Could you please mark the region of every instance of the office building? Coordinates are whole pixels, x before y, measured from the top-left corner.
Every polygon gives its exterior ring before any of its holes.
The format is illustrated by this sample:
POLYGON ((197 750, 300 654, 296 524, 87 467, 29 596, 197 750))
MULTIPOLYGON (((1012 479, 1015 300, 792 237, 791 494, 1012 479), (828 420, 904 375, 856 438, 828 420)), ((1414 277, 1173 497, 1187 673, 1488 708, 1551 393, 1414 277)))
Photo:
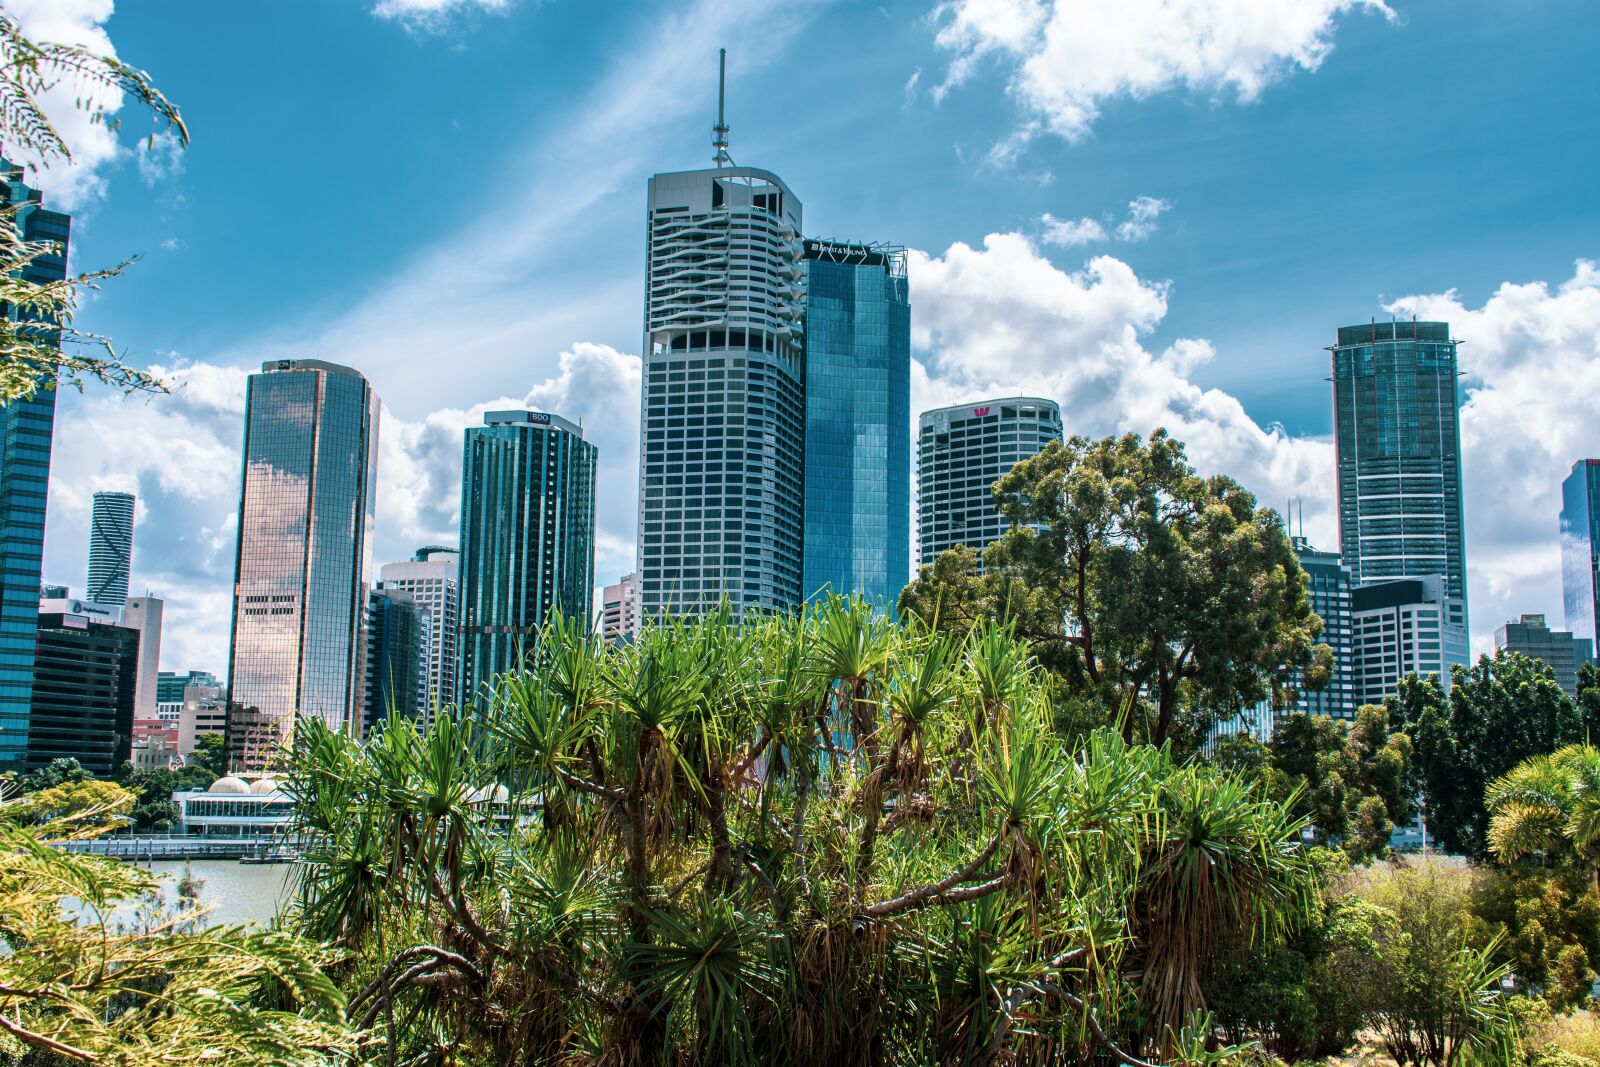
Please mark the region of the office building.
POLYGON ((1443 575, 1448 622, 1465 635, 1467 624, 1467 589, 1464 556, 1457 347, 1446 322, 1369 323, 1339 329, 1331 347, 1341 550, 1357 585, 1392 579, 1443 575))
POLYGON ((1059 406, 1052 400, 1034 397, 1011 397, 931 410, 921 415, 918 444, 918 536, 920 564, 931 565, 939 554, 963 544, 980 554, 1008 528, 996 505, 991 487, 1021 461, 1040 454, 1050 442, 1064 440, 1059 406))
POLYGON ((38 615, 26 768, 41 768, 57 758, 72 758, 97 777, 110 777, 131 757, 139 634, 135 630, 80 614, 45 612, 38 615))
POLYGON ((534 633, 556 610, 589 624, 593 591, 596 446, 584 440, 581 427, 555 414, 516 410, 486 412, 483 426, 469 428, 465 433, 460 538, 460 660, 457 703, 476 696, 484 682, 518 667, 534 633))
POLYGON ((369 732, 393 711, 421 723, 425 722, 432 708, 428 698, 429 672, 428 654, 432 645, 432 612, 409 594, 395 589, 373 591, 369 597, 366 664, 365 730, 369 732))
POLYGON ((1576 638, 1587 640, 1591 648, 1600 653, 1600 459, 1577 460, 1562 487, 1562 506, 1559 519, 1560 529, 1565 624, 1576 638))
POLYGON ((154 597, 126 597, 121 612, 121 624, 140 632, 140 656, 137 670, 135 711, 139 717, 156 717, 159 692, 159 662, 162 637, 163 600, 154 597))
POLYGON ((359 730, 365 692, 363 631, 366 608, 376 476, 379 400, 364 377, 352 369, 316 360, 270 361, 248 379, 228 691, 233 712, 229 725, 230 758, 240 771, 261 770, 290 733, 295 716, 317 716, 330 726, 359 730))
POLYGON ((178 753, 186 757, 194 751, 200 739, 208 734, 226 734, 228 706, 225 692, 217 685, 193 684, 185 687, 176 718, 178 729, 178 753))
POLYGON ((802 600, 804 417, 804 267, 800 240, 803 205, 782 180, 770 171, 734 165, 727 147, 727 125, 718 119, 713 169, 657 174, 648 181, 646 305, 644 319, 638 559, 643 614, 702 612, 726 599, 736 612, 790 610, 802 600))
POLYGON ((807 600, 828 591, 842 595, 859 594, 885 611, 893 611, 901 589, 910 576, 910 314, 904 249, 898 247, 809 240, 803 244, 807 273, 805 317, 805 424, 803 592, 807 600))
POLYGON ((622 577, 618 583, 604 587, 599 620, 599 634, 606 643, 624 643, 636 638, 642 627, 642 617, 640 608, 638 578, 636 572, 622 577))
MULTIPOLYGON (((54 389, 39 389, 31 398, 17 398, 0 407, 0 771, 20 769, 26 760, 33 688, 47 496, 56 396, 54 389)), ((0 198, 14 214, 14 226, 26 242, 49 242, 57 248, 33 260, 19 271, 24 280, 42 285, 65 278, 71 217, 43 208, 42 194, 24 183, 22 168, 0 157, 0 198)), ((5 309, 13 320, 26 317, 18 308, 5 309)))
POLYGON ((188 687, 197 686, 218 687, 218 681, 214 674, 204 671, 191 670, 185 674, 179 674, 175 672, 159 672, 157 683, 157 704, 182 703, 185 699, 185 691, 188 687))
POLYGON ((385 564, 381 567, 379 589, 403 592, 428 609, 431 615, 430 639, 426 652, 428 676, 425 701, 429 711, 451 703, 455 698, 459 619, 459 553, 454 549, 441 546, 425 546, 417 551, 412 560, 385 564))
POLYGON ((1354 647, 1352 641, 1352 580, 1350 571, 1337 553, 1321 551, 1313 547, 1302 537, 1294 537, 1293 542, 1300 565, 1307 575, 1310 606, 1322 621, 1323 629, 1317 641, 1328 645, 1333 654, 1334 668, 1327 685, 1321 690, 1301 688, 1296 705, 1292 710, 1337 718, 1352 718, 1358 706, 1354 699, 1354 647))
POLYGON ((85 599, 97 603, 121 605, 127 600, 131 567, 135 505, 135 495, 124 492, 96 492, 94 496, 91 516, 88 576, 85 599))
POLYGON ((1519 653, 1541 661, 1551 668, 1557 681, 1569 696, 1577 698, 1578 668, 1594 661, 1594 650, 1590 641, 1566 631, 1550 630, 1544 614, 1522 614, 1519 619, 1502 624, 1495 632, 1496 649, 1519 653))
POLYGON ((1448 595, 1448 581, 1444 575, 1430 575, 1419 578, 1383 581, 1357 587, 1351 594, 1351 624, 1354 671, 1351 680, 1355 705, 1380 704, 1396 691, 1399 680, 1409 674, 1438 675, 1446 691, 1451 685, 1451 666, 1469 664, 1469 652, 1466 634, 1450 621, 1459 610, 1459 602, 1448 595))

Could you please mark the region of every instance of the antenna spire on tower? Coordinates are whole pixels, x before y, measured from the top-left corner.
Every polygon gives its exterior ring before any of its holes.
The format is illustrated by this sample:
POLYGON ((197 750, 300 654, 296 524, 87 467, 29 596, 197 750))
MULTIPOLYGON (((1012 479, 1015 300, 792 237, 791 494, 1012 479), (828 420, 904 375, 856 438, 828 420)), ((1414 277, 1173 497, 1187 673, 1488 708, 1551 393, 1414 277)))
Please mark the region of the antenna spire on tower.
POLYGON ((717 124, 713 127, 715 152, 714 163, 718 167, 735 165, 728 150, 728 138, 729 128, 725 119, 725 90, 726 48, 719 49, 719 83, 718 116, 717 124))

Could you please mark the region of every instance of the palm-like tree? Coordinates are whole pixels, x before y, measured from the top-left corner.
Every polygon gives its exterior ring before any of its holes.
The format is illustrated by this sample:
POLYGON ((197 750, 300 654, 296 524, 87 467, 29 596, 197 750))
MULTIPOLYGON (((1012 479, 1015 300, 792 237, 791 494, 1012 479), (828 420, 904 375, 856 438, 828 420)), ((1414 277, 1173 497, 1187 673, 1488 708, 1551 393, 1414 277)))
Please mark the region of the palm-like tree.
POLYGON ((1600 886, 1600 750, 1586 743, 1566 747, 1551 754, 1533 756, 1490 785, 1485 798, 1491 816, 1488 838, 1490 849, 1503 862, 1510 863, 1534 855, 1552 863, 1575 856, 1590 868, 1600 886))

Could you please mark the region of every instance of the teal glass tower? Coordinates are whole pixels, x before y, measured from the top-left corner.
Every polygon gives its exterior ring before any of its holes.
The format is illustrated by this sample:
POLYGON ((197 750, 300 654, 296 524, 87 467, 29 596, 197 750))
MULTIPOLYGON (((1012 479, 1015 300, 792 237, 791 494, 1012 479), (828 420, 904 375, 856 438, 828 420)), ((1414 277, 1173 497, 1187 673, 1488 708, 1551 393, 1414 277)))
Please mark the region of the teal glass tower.
POLYGON ((1600 636, 1600 458, 1578 459, 1563 483, 1560 527, 1564 608, 1566 626, 1576 638, 1588 640, 1591 649, 1600 650, 1597 640, 1600 636))
MULTIPOLYGON (((42 388, 31 398, 0 405, 0 771, 21 768, 26 759, 37 640, 42 559, 56 394, 52 388, 42 388)), ((14 224, 23 241, 51 243, 56 248, 30 262, 21 273, 28 282, 45 283, 65 279, 70 216, 43 208, 41 193, 24 182, 22 168, 0 157, 0 197, 15 213, 14 224)), ((15 308, 4 309, 13 320, 22 317, 15 308)))
POLYGON ((467 704, 492 678, 518 667, 534 633, 555 610, 587 621, 590 616, 593 590, 596 447, 584 439, 581 427, 553 414, 515 410, 485 412, 483 425, 465 431, 460 536, 460 667, 457 673, 456 703, 467 704))
POLYGON ((805 356, 805 446, 803 588, 807 600, 829 591, 843 595, 858 593, 884 611, 891 613, 910 572, 910 312, 904 248, 885 245, 862 245, 808 239, 803 249, 807 272, 805 356))

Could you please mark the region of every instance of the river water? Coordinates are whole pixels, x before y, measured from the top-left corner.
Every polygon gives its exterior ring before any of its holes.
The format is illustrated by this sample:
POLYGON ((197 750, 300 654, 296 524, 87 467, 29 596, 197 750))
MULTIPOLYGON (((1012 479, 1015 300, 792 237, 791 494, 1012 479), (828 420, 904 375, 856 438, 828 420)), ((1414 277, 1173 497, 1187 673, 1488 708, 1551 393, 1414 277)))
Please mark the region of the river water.
POLYGON ((263 927, 270 926, 284 897, 285 885, 292 868, 290 864, 243 864, 235 860, 195 860, 187 864, 183 861, 158 861, 141 866, 167 876, 163 883, 166 902, 175 905, 177 901, 177 882, 183 876, 185 865, 191 867, 195 877, 203 881, 199 896, 201 902, 212 907, 205 921, 211 925, 235 925, 253 923, 263 927))

